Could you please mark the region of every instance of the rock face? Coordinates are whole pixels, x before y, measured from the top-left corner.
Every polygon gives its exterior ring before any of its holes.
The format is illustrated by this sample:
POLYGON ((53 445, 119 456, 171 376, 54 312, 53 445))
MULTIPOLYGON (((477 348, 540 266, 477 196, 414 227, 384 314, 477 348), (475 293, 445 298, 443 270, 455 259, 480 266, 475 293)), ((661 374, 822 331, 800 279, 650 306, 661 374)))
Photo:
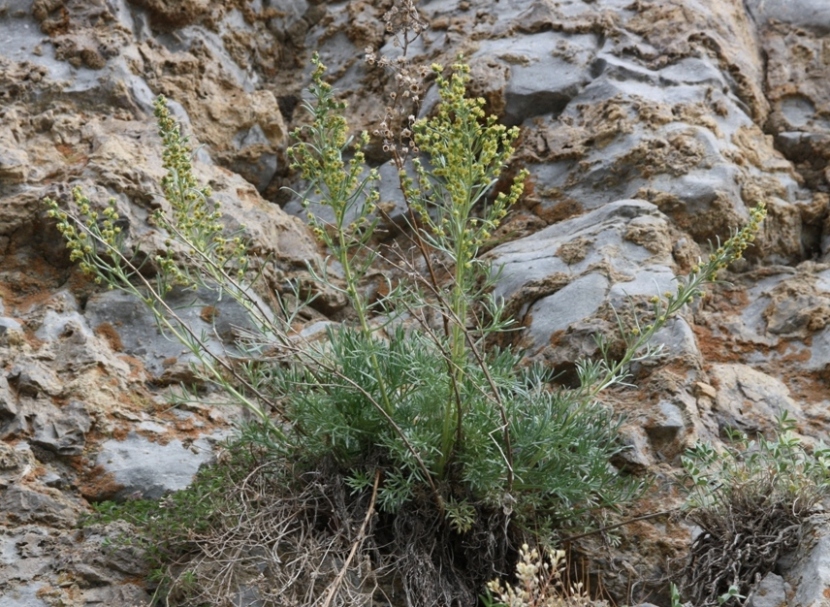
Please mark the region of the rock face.
MULTIPOLYGON (((413 64, 450 63, 462 52, 471 65, 473 93, 486 99, 488 110, 523 129, 514 164, 531 170, 528 190, 497 236, 502 243, 487 254, 505 269, 497 289, 524 327, 519 340, 529 354, 567 374, 578 358, 596 354, 594 335, 615 333, 615 311, 670 289, 707 252, 710 242, 741 224, 756 201, 765 200, 770 213, 747 261, 657 336, 667 352, 663 360, 633 369, 639 388, 610 398, 627 419, 621 433, 632 448, 617 465, 638 471, 676 464, 680 452, 696 440, 718 441, 725 428, 770 431, 776 415, 789 412, 807 439, 827 434, 830 366, 830 53, 830 9, 823 0, 564 0, 432 0, 419 6, 426 30, 407 50, 413 64)), ((0 7, 0 421, 0 606, 126 604, 148 600, 136 554, 106 553, 104 539, 118 530, 104 528, 81 534, 74 527, 90 501, 133 496, 155 497, 186 485, 228 426, 212 407, 171 411, 165 403, 168 386, 189 378, 188 354, 159 334, 137 301, 94 288, 73 266, 40 202, 46 195, 65 201, 71 187, 81 186, 98 204, 113 196, 128 228, 128 244, 152 258, 166 239, 146 221, 151 211, 166 204, 157 183, 163 172, 151 111, 154 97, 163 93, 197 149, 195 171, 212 189, 230 227, 244 227, 257 255, 275 260, 264 275, 266 289, 279 289, 321 254, 281 186, 298 186, 284 159, 289 130, 298 124, 311 51, 317 49, 349 103, 353 126, 374 130, 387 104, 404 115, 429 112, 437 97, 429 81, 420 83, 421 108, 390 98, 391 76, 361 59, 367 46, 389 57, 401 54, 381 18, 392 2, 360 0, 339 2, 115 0, 108 2, 12 0, 0 7)), ((615 557, 595 557, 606 570, 605 587, 619 602, 666 601, 649 582, 662 576, 662 563, 688 540, 687 528, 642 524, 625 534, 615 557)), ((804 571, 818 570, 828 535, 824 525, 795 567, 764 579, 751 604, 813 604, 822 591, 800 581, 804 571)), ((223 301, 216 324, 194 312, 193 322, 217 328, 214 346, 220 351, 244 322, 238 310, 223 301)), ((397 222, 404 214, 393 188, 382 191, 397 222)), ((200 307, 217 307, 215 293, 198 293, 200 307)), ((320 310, 329 314, 344 304, 323 297, 320 310)), ((376 142, 369 156, 380 165, 387 161, 376 142)), ((395 171, 382 165, 387 189, 395 171)))

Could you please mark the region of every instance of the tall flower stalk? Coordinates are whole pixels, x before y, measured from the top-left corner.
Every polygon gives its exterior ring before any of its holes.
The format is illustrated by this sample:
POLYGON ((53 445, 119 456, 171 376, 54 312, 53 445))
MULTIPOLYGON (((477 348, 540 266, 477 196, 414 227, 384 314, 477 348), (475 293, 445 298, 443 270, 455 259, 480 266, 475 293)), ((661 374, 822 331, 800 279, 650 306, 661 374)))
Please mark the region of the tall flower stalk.
MULTIPOLYGON (((480 301, 482 293, 475 285, 491 272, 490 265, 478 257, 480 248, 498 227, 511 207, 521 196, 527 171, 520 171, 507 192, 500 192, 489 202, 488 198, 513 154, 513 145, 519 134, 518 127, 508 128, 484 112, 484 99, 467 97, 466 92, 469 79, 469 65, 457 63, 450 78, 444 77, 441 65, 433 66, 441 101, 437 114, 433 117, 415 122, 413 126, 413 139, 418 149, 428 157, 429 169, 417 157, 414 161, 418 185, 403 175, 404 191, 409 206, 418 215, 420 235, 430 247, 444 256, 454 270, 447 303, 450 319, 447 323, 450 356, 448 362, 449 377, 456 400, 455 407, 446 407, 442 436, 442 468, 450 462, 455 446, 463 440, 464 397, 461 393, 467 359, 471 356, 467 324, 470 307, 480 301)), ((499 329, 500 318, 491 318, 490 326, 474 328, 486 332, 499 329)))

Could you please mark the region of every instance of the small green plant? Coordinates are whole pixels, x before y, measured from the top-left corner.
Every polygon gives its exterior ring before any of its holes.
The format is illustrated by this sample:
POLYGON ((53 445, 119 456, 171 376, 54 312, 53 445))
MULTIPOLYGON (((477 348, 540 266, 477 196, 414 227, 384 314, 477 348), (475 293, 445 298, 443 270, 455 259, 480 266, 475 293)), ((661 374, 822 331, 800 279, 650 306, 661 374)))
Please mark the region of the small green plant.
POLYGON ((734 584, 729 586, 729 587, 725 593, 718 597, 718 601, 719 605, 724 605, 734 599, 739 602, 745 600, 747 597, 741 594, 738 585, 734 584))
POLYGON ((822 445, 808 450, 795 435, 796 421, 785 413, 778 419, 778 428, 773 438, 761 436, 751 440, 746 436, 733 431, 730 435, 731 443, 721 452, 702 442, 688 451, 682 460, 689 488, 687 519, 702 529, 691 548, 689 559, 684 568, 683 591, 695 606, 742 605, 756 581, 774 568, 779 557, 797 548, 801 522, 814 511, 815 506, 830 494, 830 448, 822 445))
MULTIPOLYGON (((315 55, 309 110, 312 123, 296 132, 297 144, 289 151, 293 166, 310 186, 307 192, 332 211, 330 223, 310 215, 311 226, 333 258, 308 270, 324 287, 340 291, 350 302, 351 317, 328 333, 328 341, 306 343, 293 331, 298 309, 281 300, 273 311, 252 295, 253 268, 264 261, 250 258, 242 235, 224 233, 220 209, 193 176, 188 145, 161 98, 155 103, 167 175, 160 185, 168 204, 152 218, 169 236, 166 250, 149 260, 127 250, 114 203, 99 214, 78 188, 68 211, 46 201, 75 261, 99 283, 133 294, 147 305, 166 334, 187 346, 199 362, 195 371, 253 414, 258 423, 249 433, 257 455, 279 469, 280 500, 296 510, 280 510, 279 520, 301 520, 310 528, 269 531, 255 515, 250 520, 269 546, 357 516, 369 521, 375 507, 383 512, 393 539, 371 552, 398 559, 400 577, 419 605, 470 600, 469 589, 486 581, 523 532, 548 537, 563 527, 584 525, 592 510, 621 506, 638 494, 640 481, 617 473, 608 461, 623 449, 616 438, 619 420, 596 400, 602 390, 625 381, 629 363, 656 354, 647 341, 750 243, 764 215, 763 204, 752 211, 750 221, 680 282, 677 291, 652 300, 652 317, 622 331, 623 355, 612 359, 609 343, 600 341, 601 359, 579 363, 579 388, 552 390, 549 369, 523 364, 521 353, 487 348, 488 337, 511 327, 502 303, 491 293, 500 273, 478 254, 522 192, 526 172, 521 170, 503 192, 492 191, 511 156, 518 130, 504 128, 482 111, 483 101, 465 97, 469 68, 459 63, 449 78, 434 69, 441 102, 436 116, 411 122, 411 142, 425 158, 415 163, 414 177, 400 174, 401 191, 410 209, 408 236, 423 260, 383 257, 373 244, 378 224, 377 172, 366 169, 362 152, 349 137, 343 107, 324 78, 325 68, 315 55), (224 356, 213 352, 165 300, 172 289, 212 288, 235 299, 249 314, 253 330, 224 356), (363 280, 379 260, 399 274, 379 303, 367 300, 363 280), (465 536, 460 548, 450 541, 436 553, 435 541, 465 536), (483 564, 461 573, 454 563, 461 560, 483 564), (323 516, 324 497, 341 505, 323 516), (321 487, 338 498, 315 494, 321 487), (304 496, 293 502, 285 491, 304 496), (466 550, 463 560, 452 552, 466 550)), ((242 481, 217 476, 218 487, 196 483, 196 489, 172 496, 161 516, 133 505, 136 524, 150 518, 163 554, 197 549, 207 533, 232 538, 239 515, 220 495, 242 481)), ((299 558, 297 578, 317 579, 315 565, 299 558)), ((347 525, 329 539, 326 550, 340 550, 347 525)), ((243 507, 265 503, 257 492, 243 507)))
POLYGON ((680 591, 677 585, 673 581, 670 585, 670 595, 671 607, 686 607, 682 601, 680 591))

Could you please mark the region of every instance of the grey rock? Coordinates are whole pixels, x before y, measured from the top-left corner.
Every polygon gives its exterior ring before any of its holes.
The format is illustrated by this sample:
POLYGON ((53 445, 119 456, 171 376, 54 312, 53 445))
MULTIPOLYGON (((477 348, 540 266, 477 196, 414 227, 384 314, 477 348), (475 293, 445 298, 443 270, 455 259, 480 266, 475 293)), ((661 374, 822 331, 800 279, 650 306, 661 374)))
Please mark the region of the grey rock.
POLYGON ((21 442, 17 446, 13 446, 5 442, 0 442, 0 489, 9 485, 17 481, 33 470, 35 464, 35 460, 31 449, 27 443, 21 442))
POLYGON ((763 578, 747 599, 747 607, 789 607, 788 596, 791 592, 791 587, 782 577, 771 572, 766 575, 763 578))
POLYGON ((612 462, 616 467, 633 473, 642 472, 648 469, 648 467, 654 464, 653 452, 650 445, 648 436, 642 427, 632 423, 624 425, 620 430, 620 440, 626 448, 616 456, 612 462))
POLYGON ((478 60, 490 62, 498 58, 507 68, 509 75, 504 93, 504 122, 510 125, 520 124, 526 120, 535 116, 549 114, 558 115, 592 78, 592 63, 597 51, 598 37, 592 34, 573 35, 557 32, 545 32, 536 34, 484 41, 479 49, 471 58, 471 64, 478 60))
POLYGON ((151 441, 135 433, 130 433, 123 441, 109 440, 100 445, 101 450, 96 459, 96 464, 113 477, 120 489, 114 497, 118 499, 139 497, 145 499, 158 499, 170 492, 180 490, 187 487, 200 467, 213 459, 213 450, 211 441, 203 436, 186 446, 177 438, 165 444, 151 441))
POLYGON ((91 428, 92 422, 84 404, 78 401, 71 401, 67 406, 57 411, 57 415, 38 413, 33 423, 34 432, 31 443, 61 455, 69 456, 81 454, 85 444, 85 437, 91 428))
MULTIPOLYGON (((397 169, 393 161, 389 161, 377 168, 380 181, 369 186, 376 187, 380 196, 378 203, 382 210, 381 218, 384 222, 401 225, 406 221, 408 209, 399 185, 399 178, 397 169)), ((299 199, 295 197, 283 207, 286 212, 307 221, 307 213, 311 213, 317 218, 327 223, 332 223, 334 219, 334 214, 330 207, 324 205, 319 202, 319 197, 310 192, 307 206, 303 205, 299 199)), ((350 224, 362 213, 362 201, 346 211, 345 223, 350 224)), ((361 179, 368 177, 368 171, 364 170, 361 175, 361 179)), ((414 172, 409 166, 409 176, 415 178, 414 172)), ((370 217, 375 218, 377 213, 370 217)))
MULTIPOLYGON (((675 195, 682 203, 683 212, 691 216, 701 216, 722 198, 735 203, 737 209, 742 208, 739 183, 740 170, 731 164, 722 162, 714 162, 705 168, 691 170, 678 177, 666 174, 662 174, 650 180, 650 186, 664 192, 669 192, 675 195)), ((702 233, 702 227, 692 230, 692 235, 696 236, 702 233)), ((671 214, 675 209, 665 211, 671 214)))
POLYGON ((830 294, 830 269, 816 272, 816 288, 820 290, 821 292, 830 294))
POLYGON ((105 568, 92 565, 88 563, 76 563, 70 568, 76 578, 83 581, 86 585, 98 586, 105 585, 112 585, 119 581, 118 577, 105 568))
POLYGON ((117 57, 108 61, 103 69, 93 70, 79 67, 71 79, 69 84, 64 90, 64 95, 75 102, 91 108, 117 108, 127 110, 134 115, 142 117, 147 117, 146 93, 138 83, 141 79, 133 73, 124 57, 117 57))
POLYGON ((722 88, 728 85, 727 80, 720 68, 707 57, 688 57, 672 63, 659 71, 659 80, 661 84, 674 86, 686 84, 704 84, 722 88))
POLYGON ((645 428, 650 444, 656 452, 671 454, 678 453, 682 449, 679 444, 684 438, 688 428, 683 412, 676 404, 666 401, 661 401, 658 405, 658 412, 645 428))
POLYGON ((783 116, 783 119, 788 122, 791 127, 795 129, 801 129, 809 124, 815 116, 816 112, 816 107, 810 99, 800 96, 794 96, 782 100, 778 106, 783 116))
POLYGON ((785 165, 769 160, 764 170, 735 162, 733 142, 754 126, 739 98, 729 91, 732 79, 708 58, 687 58, 657 70, 608 42, 594 63, 594 77, 566 106, 560 117, 534 121, 540 137, 540 150, 551 149, 550 160, 530 167, 540 200, 540 213, 555 213, 557 206, 563 202, 589 211, 621 198, 644 198, 659 201, 661 209, 700 242, 727 234, 732 227, 746 219, 742 186, 749 177, 775 180, 785 194, 787 206, 805 194, 785 165), (605 131, 598 131, 592 120, 604 120, 588 108, 605 107, 615 115, 605 131), (683 108, 711 108, 698 120, 672 114, 683 108), (706 214, 710 219, 704 222, 691 220, 706 214), (649 118, 644 110, 653 111, 658 118, 649 118))
POLYGON ((719 388, 714 404, 714 414, 720 426, 751 433, 760 432, 770 432, 775 430, 776 419, 785 413, 796 419, 802 417, 802 410, 793 400, 786 385, 779 380, 749 366, 741 364, 723 364, 717 363, 712 365, 709 373, 713 381, 719 388))
MULTIPOLYGON (((177 373, 189 373, 189 364, 198 362, 194 355, 181 343, 165 336, 158 330, 153 315, 138 298, 118 291, 109 291, 91 297, 86 305, 85 316, 89 325, 96 328, 104 326, 117 334, 124 352, 142 359, 147 370, 159 380, 167 374, 172 382, 175 378, 172 369, 178 369, 177 373)), ((194 291, 173 290, 166 301, 198 336, 203 336, 206 350, 222 356, 238 337, 238 330, 252 327, 246 311, 228 296, 220 297, 218 292, 205 288, 194 291)))
POLYGON ((160 436, 166 435, 169 430, 169 428, 165 425, 148 420, 147 420, 141 422, 137 424, 137 429, 142 431, 145 433, 151 433, 160 436))
POLYGON ((12 584, 6 585, 0 598, 0 607, 49 607, 48 604, 41 599, 37 594, 47 585, 43 582, 38 581, 25 584, 12 584))
POLYGON ((703 357, 698 347, 696 337, 688 321, 681 316, 668 320, 664 327, 652 337, 651 345, 661 348, 661 353, 664 358, 673 359, 683 358, 686 363, 695 368, 703 368, 703 357))
MULTIPOLYGON (((830 135, 823 133, 805 132, 797 130, 790 131, 788 130, 777 133, 775 137, 776 144, 782 152, 789 158, 793 158, 804 157, 825 146, 830 139, 830 135)), ((798 116, 799 121, 806 119, 805 115, 798 116)))
POLYGON ((0 375, 0 424, 7 422, 18 414, 18 409, 17 398, 12 394, 6 377, 0 375))
POLYGON ((78 311, 74 310, 63 312, 58 312, 54 310, 48 310, 40 326, 35 333, 37 338, 46 341, 54 341, 63 336, 66 336, 68 332, 73 333, 77 331, 87 338, 91 338, 93 334, 91 330, 88 326, 85 319, 78 311))
MULTIPOLYGON (((502 277, 496 288, 497 296, 508 298, 524 285, 530 282, 544 279, 558 272, 577 275, 598 264, 605 262, 612 264, 621 271, 636 269, 641 262, 653 257, 646 249, 625 241, 626 227, 630 221, 638 217, 650 215, 661 217, 656 207, 648 202, 637 200, 619 200, 586 214, 554 224, 532 235, 500 246, 492 250, 488 255, 496 267, 502 267, 502 277), (584 255, 565 255, 560 248, 584 241, 584 255), (628 257, 620 257, 623 248, 628 257)), ((670 264, 670 258, 665 256, 657 258, 670 264)))
MULTIPOLYGON (((383 205, 384 219, 401 226, 406 221, 408 214, 408 209, 402 193, 400 189, 400 182, 397 168, 393 162, 387 162, 378 168, 380 179, 378 186, 378 191, 380 195, 379 203, 383 205)), ((411 167, 407 167, 407 171, 410 178, 415 178, 414 172, 411 167)), ((423 166, 428 167, 427 163, 423 166)))
MULTIPOLYGON (((48 572, 53 560, 51 552, 54 548, 53 534, 46 528, 33 525, 27 525, 22 527, 0 528, 0 588, 6 589, 17 587, 22 591, 26 584, 48 572)), ((3 596, 9 594, 4 591, 3 596)))
POLYGON ((230 167, 253 185, 261 192, 265 190, 274 176, 278 167, 276 154, 271 151, 272 144, 260 126, 256 124, 245 132, 238 134, 234 141, 237 151, 231 163, 230 167))
POLYGON ((63 75, 71 72, 69 65, 54 58, 54 48, 48 44, 43 44, 44 38, 39 25, 31 16, 31 2, 20 2, 15 0, 14 5, 19 8, 10 12, 13 18, 0 20, 0 45, 4 50, 4 57, 17 61, 32 61, 48 67, 63 75), (44 52, 39 55, 33 52, 39 45, 44 52), (21 3, 29 6, 21 7, 21 3))
POLYGON ((598 79, 600 77, 622 82, 633 82, 644 83, 655 85, 659 85, 659 72, 648 68, 634 61, 616 55, 610 52, 602 52, 597 55, 597 59, 593 67, 594 74, 598 79))
POLYGON ((292 21, 302 18, 303 14, 309 9, 309 3, 307 0, 264 0, 263 5, 268 8, 276 8, 284 15, 274 18, 276 19, 292 21))
POLYGON ((805 370, 812 371, 824 371, 830 364, 830 328, 827 328, 814 335, 811 341, 809 349, 809 360, 802 365, 805 370))
POLYGON ((149 604, 152 598, 148 592, 143 588, 133 583, 124 583, 120 579, 118 584, 106 586, 89 588, 81 590, 81 594, 85 605, 93 606, 98 605, 102 606, 117 605, 145 605, 149 604))
MULTIPOLYGON (((124 368, 124 362, 115 359, 94 334, 83 315, 79 312, 78 305, 73 295, 65 290, 57 293, 44 304, 45 310, 41 310, 27 319, 30 325, 36 327, 35 337, 43 343, 33 358, 45 361, 49 369, 57 369, 67 374, 70 379, 67 383, 94 365, 108 368, 119 367, 124 368)), ((27 368, 32 366, 27 357, 20 361, 27 368)), ((32 387, 30 396, 36 396, 35 387, 32 387)), ((62 374, 60 379, 67 377, 62 374)))
POLYGON ((108 570, 102 575, 113 576, 120 575, 135 578, 146 575, 148 563, 143 548, 131 543, 108 542, 109 538, 133 534, 135 530, 132 525, 122 520, 116 520, 103 525, 97 524, 87 527, 82 544, 75 544, 70 551, 62 555, 66 567, 72 567, 75 562, 83 562, 101 570, 108 570))
MULTIPOLYGON (((317 40, 320 57, 330 70, 346 67, 354 57, 359 57, 363 50, 357 47, 342 30, 331 36, 321 36, 317 40)), ((345 12, 337 11, 323 11, 323 6, 318 4, 306 13, 304 20, 317 19, 323 16, 335 16, 335 20, 347 19, 345 12)), ((359 75, 356 69, 346 69, 344 75, 338 82, 338 86, 343 89, 360 84, 359 75)))
MULTIPOLYGON (((215 59, 232 82, 247 92, 255 91, 259 82, 259 75, 249 66, 242 66, 237 63, 228 51, 220 34, 200 25, 189 25, 175 30, 175 35, 160 36, 156 39, 173 52, 180 52, 189 50, 193 48, 205 48, 215 59)), ((236 30, 249 29, 249 26, 242 21, 237 23, 236 30)))
POLYGON ((26 16, 31 12, 32 6, 32 2, 29 0, 8 0, 4 5, 12 17, 19 19, 26 16))
MULTIPOLYGON (((675 289, 674 274, 671 268, 671 249, 666 220, 652 204, 636 200, 625 200, 612 203, 581 216, 560 222, 529 236, 500 246, 489 253, 495 267, 503 269, 494 293, 510 302, 528 327, 528 335, 534 349, 546 346, 554 334, 592 316, 606 302, 617 307, 637 297, 648 297, 675 289)), ((689 332, 680 331, 681 343, 694 340, 689 332)), ((692 346, 677 344, 677 349, 686 350, 692 346)), ((664 338, 669 339, 671 334, 666 332, 664 338)))
MULTIPOLYGON (((787 602, 788 607, 817 607, 826 604, 827 600, 825 593, 830 584, 830 521, 826 515, 815 515, 808 520, 801 529, 801 536, 798 550, 782 562, 782 577, 794 588, 794 593, 787 602)), ((770 583, 773 588, 778 584, 770 583)))
POLYGON ((3 182, 5 189, 11 184, 18 184, 23 183, 27 180, 29 172, 29 159, 27 154, 24 150, 6 149, 0 148, 0 178, 3 182))
MULTIPOLYGON (((796 273, 790 268, 782 267, 780 273, 774 275, 761 278, 752 286, 748 290, 747 295, 750 303, 743 309, 738 319, 730 324, 730 328, 738 339, 747 343, 756 344, 760 348, 772 348, 779 343, 779 337, 768 331, 770 320, 774 320, 774 312, 771 295, 779 285, 784 283, 796 273)), ((750 354, 746 361, 749 364, 762 364, 770 358, 759 352, 750 354)), ((812 359, 812 353, 807 358, 812 359)))
MULTIPOLYGON (((828 289, 827 272, 822 269, 824 265, 817 265, 815 270, 807 263, 797 269, 782 267, 775 273, 761 278, 750 287, 747 292, 749 303, 741 312, 741 322, 730 323, 742 340, 764 347, 772 347, 786 343, 789 356, 800 354, 787 363, 797 369, 810 372, 824 372, 830 364, 830 326, 826 318, 826 311, 830 306, 830 293, 828 289)), ((771 359, 777 360, 785 355, 774 350, 767 354, 758 353, 747 361, 760 364, 771 359)))
POLYGON ((42 393, 51 396, 56 396, 61 394, 63 390, 63 384, 54 371, 42 362, 33 358, 26 358, 15 364, 6 376, 9 383, 19 395, 24 396, 35 397, 42 393))
POLYGON ((150 88, 146 81, 141 77, 134 75, 130 75, 125 81, 127 89, 135 105, 148 115, 152 115, 154 110, 154 103, 156 96, 150 88))
POLYGON ((746 4, 754 18, 758 21, 764 23, 772 21, 778 21, 810 30, 822 35, 830 34, 830 6, 823 0, 747 0, 746 4))
POLYGON ((136 22, 138 19, 138 15, 134 16, 130 6, 126 0, 109 0, 108 5, 110 13, 118 24, 125 30, 133 33, 138 41, 142 40, 136 22))
POLYGON ((45 489, 44 492, 36 491, 20 485, 13 485, 5 489, 0 490, 0 516, 6 519, 7 524, 24 524, 38 523, 61 528, 69 528, 76 526, 80 511, 80 507, 72 503, 58 492, 52 489, 45 489))
POLYGON ((608 290, 609 284, 607 279, 599 273, 590 273, 575 280, 557 292, 532 304, 526 313, 532 318, 529 333, 535 349, 547 344, 554 333, 564 330, 572 324, 595 313, 604 300, 608 290))
POLYGON ((631 280, 617 283, 610 289, 609 295, 611 303, 616 307, 622 306, 626 300, 636 297, 650 297, 668 292, 674 292, 677 286, 675 274, 669 267, 658 265, 642 268, 631 280))
POLYGON ((303 328, 297 336, 291 336, 292 341, 302 344, 318 342, 326 339, 329 331, 337 327, 336 323, 325 320, 315 322, 308 325, 303 328))
MULTIPOLYGON (((45 544, 43 554, 51 557, 48 573, 53 581, 57 575, 75 580, 75 598, 81 600, 83 605, 100 605, 104 607, 115 605, 137 606, 150 604, 150 597, 139 580, 146 579, 149 573, 146 557, 142 549, 132 542, 112 541, 113 538, 126 538, 134 535, 136 530, 132 525, 120 520, 104 524, 92 524, 75 533, 57 538, 56 545, 45 544)), ((19 558, 34 556, 21 553, 18 557, 18 563, 34 558, 19 558)))
POLYGON ((47 487, 60 488, 65 488, 68 484, 65 478, 53 470, 48 469, 38 480, 47 487))

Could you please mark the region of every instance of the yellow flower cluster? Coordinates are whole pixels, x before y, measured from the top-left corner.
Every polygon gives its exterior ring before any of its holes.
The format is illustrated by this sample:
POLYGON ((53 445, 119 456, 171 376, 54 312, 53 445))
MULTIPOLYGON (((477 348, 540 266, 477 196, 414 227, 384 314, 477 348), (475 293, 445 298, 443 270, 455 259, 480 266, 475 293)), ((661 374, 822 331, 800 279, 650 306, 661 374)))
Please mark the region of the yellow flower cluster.
POLYGON ((405 186, 406 192, 421 220, 449 250, 462 254, 453 261, 466 265, 505 217, 509 209, 521 196, 527 172, 522 170, 515 178, 509 190, 498 194, 493 202, 478 217, 474 216, 474 207, 487 198, 490 188, 503 171, 513 152, 513 145, 519 133, 518 128, 509 128, 497 123, 496 116, 488 116, 484 110, 485 99, 466 97, 470 68, 467 64, 459 63, 453 66, 453 74, 446 78, 440 65, 433 66, 442 102, 436 116, 415 122, 413 126, 414 140, 420 150, 429 156, 430 168, 416 161, 415 165, 419 178, 419 189, 409 179, 405 186), (421 187, 434 182, 435 186, 421 187))
POLYGON ((90 201, 78 186, 72 190, 73 200, 78 210, 78 217, 72 217, 60 209, 58 203, 49 197, 44 201, 48 209, 47 216, 57 220, 57 229, 62 235, 70 252, 70 261, 79 262, 79 266, 83 273, 94 278, 96 284, 103 282, 105 275, 102 271, 103 265, 97 262, 101 253, 111 256, 121 250, 122 230, 117 224, 119 217, 115 207, 116 201, 112 198, 101 214, 92 209, 90 201))
MULTIPOLYGON (((154 110, 163 144, 162 161, 167 173, 161 182, 163 192, 170 205, 172 217, 167 219, 162 210, 157 210, 153 217, 155 223, 182 241, 186 248, 207 257, 216 268, 233 268, 238 278, 242 278, 248 265, 248 244, 238 235, 228 238, 223 235, 225 228, 221 221, 222 214, 218 202, 210 199, 212 193, 209 187, 200 185, 194 174, 191 160, 192 152, 187 137, 182 134, 179 125, 170 114, 165 97, 159 96, 154 103, 154 110)), ((155 258, 163 272, 170 274, 176 284, 188 285, 192 282, 174 258, 173 250, 169 247, 165 253, 155 258)))
POLYGON ((716 281, 718 272, 741 257, 749 245, 753 242, 762 222, 766 216, 766 205, 760 201, 750 212, 750 218, 746 225, 724 242, 710 255, 705 263, 701 261, 693 267, 689 275, 681 280, 676 292, 667 292, 662 295, 654 295, 650 299, 653 309, 653 321, 642 326, 638 323, 630 332, 631 337, 639 344, 645 344, 658 330, 664 326, 668 319, 693 299, 701 295, 704 283, 716 281))
MULTIPOLYGON (((346 106, 345 102, 336 99, 331 86, 324 81, 325 68, 316 52, 311 59, 314 66, 310 91, 316 103, 303 106, 314 117, 311 125, 295 130, 291 135, 300 142, 287 150, 291 168, 300 172, 301 177, 309 182, 309 192, 313 192, 320 199, 320 203, 330 208, 335 216, 331 227, 310 212, 307 217, 314 233, 329 247, 335 245, 349 247, 364 242, 374 227, 371 217, 376 210, 379 194, 370 184, 379 180, 377 170, 364 172, 365 156, 361 149, 369 143, 369 135, 365 132, 361 133, 354 148, 348 133, 348 124, 342 113, 346 106), (331 231, 344 238, 341 244, 332 241, 331 231), (347 161, 343 156, 351 150, 351 159, 347 161)), ((304 195, 303 204, 307 207, 311 199, 304 195)))
MULTIPOLYGON (((199 185, 192 171, 191 151, 186 137, 181 134, 179 126, 169 113, 165 97, 160 97, 153 103, 163 144, 162 159, 167 173, 160 183, 173 215, 169 219, 161 209, 152 215, 151 222, 169 233, 165 251, 154 258, 158 271, 159 289, 162 295, 176 284, 190 286, 195 282, 173 250, 173 241, 177 242, 192 262, 209 265, 221 273, 232 267, 241 279, 247 267, 247 243, 239 236, 225 237, 218 204, 209 203, 210 189, 199 185)), ((71 261, 77 262, 84 273, 93 277, 97 283, 106 283, 111 287, 129 283, 137 271, 122 251, 123 235, 115 200, 110 200, 109 205, 100 213, 92 208, 92 204, 80 188, 75 187, 72 192, 76 212, 64 212, 55 200, 47 199, 48 215, 57 220, 57 227, 66 241, 71 261)))

